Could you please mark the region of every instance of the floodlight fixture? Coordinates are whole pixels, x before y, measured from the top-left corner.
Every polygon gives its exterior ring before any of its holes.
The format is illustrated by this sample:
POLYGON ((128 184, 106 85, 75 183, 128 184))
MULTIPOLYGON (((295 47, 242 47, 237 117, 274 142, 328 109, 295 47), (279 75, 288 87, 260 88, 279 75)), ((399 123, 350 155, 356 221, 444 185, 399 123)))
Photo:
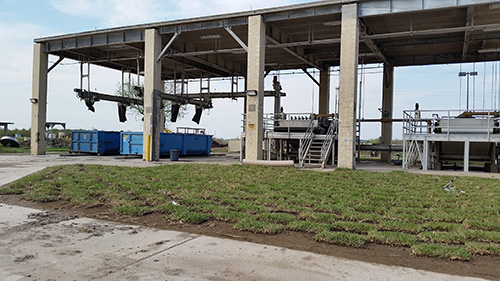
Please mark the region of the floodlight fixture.
POLYGON ((340 20, 336 20, 334 21, 327 21, 323 22, 323 26, 328 27, 340 26, 341 25, 341 21, 340 20))
POLYGON ((198 124, 200 123, 201 115, 202 117, 203 108, 199 106, 196 106, 195 109, 195 114, 192 119, 192 121, 198 124))
POLYGON ((248 90, 247 93, 248 96, 257 96, 258 92, 259 91, 253 90, 248 90))
POLYGON ((458 75, 460 77, 467 77, 467 99, 466 110, 469 111, 469 77, 472 76, 477 76, 478 74, 477 70, 472 72, 459 72, 458 75))
POLYGON ((126 104, 118 103, 118 110, 119 122, 124 123, 127 121, 126 112, 127 106, 126 104))
POLYGON ((174 103, 172 103, 171 106, 171 117, 170 121, 174 123, 178 120, 177 119, 179 112, 180 108, 180 104, 174 103))
POLYGON ((200 38, 202 40, 214 39, 218 39, 222 37, 222 35, 220 34, 207 34, 205 35, 201 35, 200 38))
POLYGON ((36 98, 30 98, 30 102, 34 104, 37 104, 38 103, 38 99, 36 98))

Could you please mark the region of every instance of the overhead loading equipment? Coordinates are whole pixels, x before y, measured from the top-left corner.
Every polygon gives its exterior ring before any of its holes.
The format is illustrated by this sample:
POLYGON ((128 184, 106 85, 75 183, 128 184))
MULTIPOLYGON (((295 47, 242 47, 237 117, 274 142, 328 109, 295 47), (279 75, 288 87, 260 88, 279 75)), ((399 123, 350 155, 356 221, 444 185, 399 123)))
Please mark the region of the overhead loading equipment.
POLYGON ((334 159, 336 145, 338 121, 334 115, 322 115, 307 113, 280 113, 264 114, 264 156, 265 160, 292 160, 302 166, 313 164, 319 166, 323 167, 329 163, 334 159))
POLYGON ((499 112, 495 111, 450 111, 423 111, 419 113, 414 111, 404 111, 405 119, 403 129, 404 150, 403 155, 403 167, 408 168, 420 161, 424 170, 463 167, 464 171, 469 171, 470 166, 471 168, 481 163, 486 171, 498 172, 499 150, 500 141, 499 112))

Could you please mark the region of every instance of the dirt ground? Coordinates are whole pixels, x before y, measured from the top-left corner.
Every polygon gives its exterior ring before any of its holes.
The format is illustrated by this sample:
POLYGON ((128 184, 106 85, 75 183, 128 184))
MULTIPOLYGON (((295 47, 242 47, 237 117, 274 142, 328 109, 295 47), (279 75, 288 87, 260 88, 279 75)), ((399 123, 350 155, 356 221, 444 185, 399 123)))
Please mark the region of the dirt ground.
POLYGON ((387 265, 400 266, 454 275, 477 277, 494 280, 500 280, 500 257, 474 256, 470 262, 453 261, 412 256, 407 248, 384 246, 370 243, 366 248, 358 249, 315 242, 312 234, 286 231, 276 235, 268 235, 237 231, 233 229, 233 225, 228 223, 210 221, 199 225, 169 221, 163 215, 154 213, 139 217, 126 216, 118 214, 106 207, 97 207, 84 209, 78 208, 67 202, 38 203, 21 200, 18 195, 1 195, 0 203, 36 208, 55 213, 61 216, 73 217, 78 216, 145 226, 161 229, 172 230, 251 242, 264 244, 334 256, 349 259, 387 265))

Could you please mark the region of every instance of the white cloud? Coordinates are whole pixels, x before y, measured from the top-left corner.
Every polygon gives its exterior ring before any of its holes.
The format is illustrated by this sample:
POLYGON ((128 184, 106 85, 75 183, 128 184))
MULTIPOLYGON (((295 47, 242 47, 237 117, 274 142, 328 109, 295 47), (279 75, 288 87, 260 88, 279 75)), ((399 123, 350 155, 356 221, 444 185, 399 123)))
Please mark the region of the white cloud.
POLYGON ((144 0, 139 2, 134 0, 78 0, 74 1, 58 0, 51 0, 50 3, 54 9, 66 14, 86 19, 97 20, 95 24, 98 28, 105 28, 125 25, 138 24, 162 20, 163 13, 161 8, 160 1, 144 0))
POLYGON ((0 22, 0 38, 2 38, 2 44, 0 44, 0 67, 0 121, 11 121, 15 122, 14 127, 28 127, 30 118, 29 112, 31 111, 29 100, 31 95, 32 55, 33 38, 39 33, 39 28, 31 24, 19 24, 13 23, 7 24, 0 22))
POLYGON ((242 0, 238 1, 230 0, 216 0, 208 1, 204 0, 174 1, 145 0, 138 2, 134 0, 77 0, 73 1, 61 0, 51 0, 50 3, 53 8, 63 13, 85 19, 96 20, 95 25, 99 28, 115 27, 118 26, 188 18, 242 11, 287 5, 305 1, 295 0, 242 0))
POLYGON ((191 0, 187 6, 185 2, 181 1, 173 3, 174 9, 170 14, 177 18, 194 17, 210 15, 245 11, 273 7, 288 5, 301 2, 313 2, 311 1, 283 0, 241 0, 237 1, 231 0, 214 0, 210 1, 202 0, 191 0))

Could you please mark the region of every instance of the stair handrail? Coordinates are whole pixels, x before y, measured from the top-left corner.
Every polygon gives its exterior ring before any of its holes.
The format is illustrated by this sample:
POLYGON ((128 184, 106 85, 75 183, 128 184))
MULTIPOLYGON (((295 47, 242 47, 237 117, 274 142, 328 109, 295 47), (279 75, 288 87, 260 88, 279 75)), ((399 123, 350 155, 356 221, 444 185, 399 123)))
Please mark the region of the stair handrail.
POLYGON ((333 142, 336 134, 338 122, 334 117, 330 122, 330 124, 322 146, 321 152, 321 156, 322 168, 324 168, 326 164, 329 153, 332 147, 333 142))
POLYGON ((303 167, 304 165, 305 156, 306 156, 310 148, 312 141, 314 138, 314 126, 315 122, 314 118, 311 118, 308 128, 305 134, 304 133, 304 138, 302 139, 301 144, 299 148, 299 166, 303 167))

